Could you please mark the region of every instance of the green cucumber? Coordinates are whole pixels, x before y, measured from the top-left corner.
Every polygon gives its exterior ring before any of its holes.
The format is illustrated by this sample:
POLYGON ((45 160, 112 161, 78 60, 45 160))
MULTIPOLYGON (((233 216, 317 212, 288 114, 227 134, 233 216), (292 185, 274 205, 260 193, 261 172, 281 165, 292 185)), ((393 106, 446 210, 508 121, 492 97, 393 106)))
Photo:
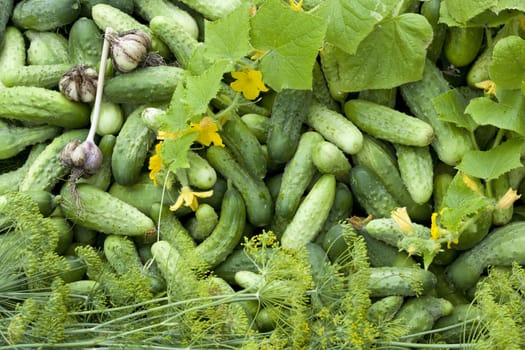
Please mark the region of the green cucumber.
POLYGON ((168 209, 169 207, 160 203, 152 204, 149 216, 153 219, 157 226, 158 230, 158 236, 160 240, 165 241, 175 248, 182 251, 192 250, 196 245, 188 230, 183 225, 174 213, 168 209))
POLYGON ((469 65, 477 57, 480 50, 484 35, 484 26, 479 26, 477 27, 449 27, 447 33, 444 43, 443 49, 444 55, 450 64, 454 65, 456 67, 463 67, 469 65))
POLYGON ((223 17, 232 12, 240 6, 241 6, 242 2, 241 0, 228 0, 216 1, 212 2, 205 0, 181 0, 185 5, 201 14, 206 18, 211 20, 215 20, 223 17))
POLYGON ((24 29, 31 29, 39 31, 51 31, 71 23, 77 19, 80 14, 80 5, 79 0, 55 0, 51 1, 31 0, 24 0, 17 2, 14 8, 11 20, 18 27, 24 29))
MULTIPOLYGON (((101 136, 108 135, 116 135, 120 130, 124 122, 124 117, 122 109, 119 104, 102 99, 100 104, 99 113, 99 117, 98 122, 96 128, 96 134, 101 136)), ((93 108, 89 118, 93 121, 93 113, 94 109, 93 108)))
POLYGON ((268 132, 270 125, 270 118, 266 116, 260 114, 252 113, 248 113, 241 116, 241 119, 251 131, 257 138, 262 145, 266 144, 268 132))
POLYGON ((476 149, 467 129, 459 127, 452 123, 441 119, 433 106, 432 99, 450 90, 449 85, 443 74, 436 65, 427 59, 425 65, 422 78, 417 81, 405 84, 400 86, 401 95, 411 111, 416 116, 431 125, 434 131, 434 138, 431 144, 439 159, 446 164, 454 166, 460 162, 466 152, 476 149))
POLYGON ((68 44, 68 51, 71 63, 74 65, 83 64, 98 70, 100 59, 102 53, 103 39, 102 33, 96 24, 92 19, 84 17, 79 17, 72 25, 69 31, 68 44))
POLYGON ((333 99, 331 95, 323 72, 319 63, 320 62, 315 61, 313 68, 312 89, 313 96, 317 101, 323 105, 327 106, 328 108, 337 112, 341 112, 341 107, 338 102, 333 99))
POLYGON ((30 41, 27 51, 27 63, 31 65, 41 65, 66 63, 70 63, 68 51, 68 40, 62 34, 55 32, 44 32, 32 30, 24 31, 24 34, 30 41))
POLYGON ((267 138, 268 155, 274 161, 284 163, 290 160, 296 151, 302 132, 303 127, 312 97, 312 92, 308 90, 284 89, 276 93, 272 109, 269 128, 267 138))
POLYGON ((2 10, 0 14, 0 48, 2 45, 5 31, 8 23, 12 14, 13 9, 14 5, 14 0, 1 0, 0 3, 0 8, 2 8, 2 10))
POLYGON ((390 89, 377 89, 363 90, 358 93, 358 100, 364 100, 372 102, 392 109, 395 108, 397 101, 397 92, 398 92, 397 88, 392 88, 390 89))
POLYGON ((317 170, 312 160, 312 153, 316 144, 323 141, 323 137, 318 133, 313 131, 307 131, 301 136, 297 150, 292 158, 286 165, 282 175, 281 184, 277 198, 275 202, 275 212, 276 216, 285 219, 291 219, 294 215, 310 182, 311 182, 317 172, 317 170))
POLYGON ((326 80, 329 91, 331 96, 335 101, 339 102, 343 102, 346 100, 348 93, 343 90, 344 82, 341 81, 341 77, 339 73, 340 68, 337 57, 337 47, 331 43, 325 42, 322 49, 319 53, 322 71, 326 80))
POLYGON ((346 155, 334 144, 328 141, 321 141, 315 145, 312 154, 312 161, 318 170, 322 173, 333 174, 336 178, 339 181, 348 183, 350 168, 351 170, 351 165, 346 155))
POLYGON ((118 9, 127 14, 132 15, 135 9, 135 5, 133 0, 79 0, 81 7, 81 15, 87 17, 91 17, 92 10, 93 6, 94 6, 100 3, 106 4, 118 9))
POLYGON ((159 16, 166 16, 170 21, 178 24, 193 38, 197 39, 199 35, 199 29, 197 21, 186 11, 175 5, 172 1, 164 0, 134 0, 135 13, 150 23, 150 26, 153 32, 156 32, 151 24, 152 18, 159 16))
POLYGON ((433 160, 428 146, 421 147, 417 147, 398 144, 395 144, 396 153, 399 171, 405 185, 413 200, 419 204, 424 204, 429 201, 433 193, 433 160))
POLYGON ((0 120, 0 159, 7 159, 15 156, 21 152, 29 146, 46 141, 53 138, 58 135, 61 130, 59 127, 43 125, 41 126, 16 126, 0 120))
POLYGON ((404 297, 399 295, 392 295, 383 297, 373 302, 370 306, 367 311, 367 319, 377 324, 380 324, 386 320, 391 320, 403 304, 404 300, 404 297))
POLYGON ((198 153, 194 151, 190 150, 188 153, 188 159, 190 166, 186 171, 188 179, 190 185, 200 189, 207 190, 212 188, 215 184, 217 180, 217 174, 214 168, 210 165, 208 161, 198 153))
POLYGON ((11 191, 18 191, 20 182, 25 176, 28 170, 35 160, 40 153, 45 149, 46 145, 45 143, 38 143, 31 147, 29 153, 25 159, 23 164, 19 167, 10 171, 0 174, 0 194, 4 194, 11 191))
POLYGON ((216 226, 219 220, 219 218, 215 210, 211 205, 205 203, 201 203, 195 212, 195 216, 190 218, 186 221, 185 226, 189 232, 192 237, 197 241, 202 241, 208 237, 216 226))
MULTIPOLYGON (((509 174, 508 172, 501 175, 497 178, 490 181, 490 185, 491 192, 490 196, 496 200, 499 200, 507 191, 511 189, 510 182, 509 174)), ((492 215, 492 224, 494 225, 501 226, 507 224, 511 220, 513 213, 513 205, 508 208, 497 208, 493 210, 492 215)))
POLYGON ((418 296, 430 293, 434 288, 436 284, 436 276, 431 272, 422 268, 414 266, 410 267, 398 267, 384 266, 382 267, 372 267, 370 273, 368 285, 371 297, 382 297, 394 295, 409 296, 418 296))
POLYGON ((32 65, 17 67, 3 73, 1 81, 6 87, 23 86, 46 88, 51 89, 57 87, 60 80, 64 74, 68 72, 71 67, 70 63, 57 63, 59 64, 36 65, 32 65))
POLYGON ((420 14, 424 16, 431 25, 433 30, 433 37, 431 42, 427 49, 427 56, 431 61, 436 62, 442 52, 443 45, 446 37, 448 28, 446 24, 439 22, 440 16, 440 9, 442 0, 429 0, 422 3, 420 10, 420 14))
POLYGON ((354 202, 352 193, 349 188, 346 184, 341 182, 337 182, 335 195, 333 204, 331 209, 321 231, 321 233, 316 240, 316 242, 319 242, 330 228, 337 223, 351 216, 353 210, 353 206, 354 202))
POLYGON ((116 75, 106 80, 103 93, 107 100, 115 103, 128 104, 139 104, 157 102, 169 102, 174 91, 182 76, 183 72, 182 68, 173 66, 153 66, 140 68, 125 74, 116 75))
POLYGON ((155 141, 157 134, 147 127, 141 117, 141 113, 147 107, 141 106, 133 111, 126 119, 116 139, 112 159, 111 167, 113 176, 116 182, 122 185, 131 185, 137 181, 149 152, 155 141))
POLYGON ((306 124, 318 132, 327 140, 332 142, 346 153, 349 154, 355 154, 361 149, 363 141, 363 136, 361 132, 354 123, 353 123, 343 115, 326 107, 315 101, 314 100, 311 104, 307 115, 306 124))
POLYGON ((321 230, 328 216, 330 210, 333 204, 336 190, 336 180, 334 175, 328 174, 324 174, 318 179, 303 200, 302 200, 293 217, 282 234, 281 243, 283 247, 294 249, 305 245, 314 240, 321 230))
POLYGON ((54 138, 36 158, 27 171, 25 175, 21 180, 19 187, 19 191, 40 190, 52 191, 55 185, 66 177, 69 169, 62 164, 60 158, 60 154, 64 147, 72 140, 83 140, 87 137, 88 129, 76 129, 65 132, 54 138))
POLYGON ((16 68, 25 66, 26 62, 26 46, 25 39, 21 31, 17 28, 13 26, 7 26, 4 32, 4 40, 0 44, 0 83, 3 79, 5 74, 16 68))
POLYGON ((100 167, 97 172, 88 178, 82 178, 77 181, 80 182, 85 182, 100 188, 103 190, 107 190, 111 184, 113 179, 111 169, 111 161, 113 150, 116 140, 116 136, 112 135, 105 135, 99 140, 98 146, 102 153, 103 158, 102 163, 100 167))
POLYGON ((236 161, 230 151, 226 147, 212 146, 207 149, 206 158, 211 165, 227 180, 231 181, 234 186, 238 189, 242 196, 246 206, 248 221, 256 227, 264 226, 270 223, 273 215, 273 203, 271 195, 268 188, 264 182, 260 179, 255 178, 249 174, 247 170, 236 161))
POLYGON ((147 236, 155 234, 156 230, 155 224, 150 217, 144 214, 133 206, 126 203, 104 191, 94 186, 87 184, 81 183, 76 185, 76 191, 74 192, 69 184, 65 184, 60 190, 61 200, 59 205, 64 216, 73 222, 106 234, 111 234, 131 236, 147 236))
POLYGON ((195 248, 195 252, 198 257, 206 263, 208 267, 213 268, 225 260, 228 255, 232 253, 234 249, 241 241, 246 220, 246 209, 243 198, 238 190, 233 187, 229 187, 224 195, 220 213, 219 221, 209 236, 195 248))
POLYGON ((0 89, 0 116, 7 118, 20 120, 35 123, 46 124, 70 128, 81 128, 89 125, 89 119, 90 109, 87 105, 69 100, 59 92, 39 87, 18 86, 9 88, 0 89))

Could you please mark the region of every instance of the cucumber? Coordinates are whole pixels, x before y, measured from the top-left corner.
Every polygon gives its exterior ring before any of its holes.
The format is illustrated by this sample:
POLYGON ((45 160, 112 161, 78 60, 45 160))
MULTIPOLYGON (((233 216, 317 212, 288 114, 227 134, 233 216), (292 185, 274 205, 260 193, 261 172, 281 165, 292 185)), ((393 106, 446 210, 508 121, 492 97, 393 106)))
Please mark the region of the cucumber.
POLYGON ((100 140, 98 146, 102 153, 103 158, 102 163, 100 167, 97 172, 88 178, 82 178, 77 181, 79 182, 85 182, 95 186, 103 190, 107 190, 113 180, 111 170, 111 161, 113 150, 116 140, 116 136, 112 135, 104 135, 100 140))
POLYGON ((0 3, 0 8, 2 8, 2 11, 0 13, 0 47, 2 46, 5 30, 10 18, 11 17, 14 5, 14 0, 1 0, 0 3))
POLYGON ((373 302, 368 309, 367 314, 367 319, 377 324, 380 324, 386 320, 391 320, 403 304, 404 300, 404 297, 399 295, 392 295, 383 297, 373 302))
POLYGON ((304 199, 303 199, 293 217, 282 234, 281 243, 283 247, 294 249, 305 245, 314 240, 321 230, 327 218, 334 201, 336 186, 336 180, 334 175, 328 174, 324 174, 317 180, 304 199))
POLYGON ((196 244, 189 232, 183 225, 174 213, 169 210, 169 206, 158 203, 152 205, 149 216, 153 219, 157 226, 160 240, 165 241, 175 248, 182 251, 191 250, 196 246, 196 244))
POLYGON ((100 58, 102 54, 103 38, 102 33, 96 24, 92 19, 84 17, 79 17, 72 25, 69 31, 68 44, 68 52, 72 65, 84 64, 98 71, 99 67, 100 58))
POLYGON ((331 209, 321 231, 321 233, 316 240, 316 242, 319 242, 330 228, 337 223, 351 216, 354 202, 352 193, 347 185, 341 182, 337 182, 335 195, 333 204, 331 209))
POLYGON ((440 16, 440 12, 441 0, 429 0, 421 3, 420 14, 425 17, 432 27, 433 31, 433 37, 431 42, 427 49, 427 56, 432 62, 436 62, 440 56, 442 52, 443 45, 446 37, 448 28, 446 24, 439 22, 440 16))
POLYGON ((230 151, 226 147, 212 146, 207 149, 206 158, 211 165, 227 180, 231 181, 243 197, 246 207, 248 221, 255 226, 259 227, 264 226, 270 223, 273 215, 273 203, 271 195, 268 188, 264 182, 260 179, 255 178, 249 174, 247 170, 236 161, 230 151))
POLYGON ((127 14, 132 15, 135 8, 133 0, 79 0, 81 7, 81 15, 87 17, 91 17, 92 10, 93 6, 94 6, 100 3, 106 4, 118 9, 127 14))
POLYGON ((6 172, 0 174, 0 194, 4 194, 11 191, 18 191, 20 182, 20 180, 24 178, 26 173, 37 157, 46 147, 46 143, 39 143, 33 146, 32 146, 23 164, 19 167, 10 171, 6 172))
POLYGON ((218 222, 219 218, 214 208, 208 204, 204 203, 199 205, 199 206, 195 212, 195 216, 188 219, 185 224, 186 229, 187 229, 192 237, 197 241, 202 241, 208 237, 216 226, 218 222))
POLYGON ((17 28, 13 26, 7 26, 4 32, 4 40, 0 44, 0 83, 3 79, 5 74, 16 68, 25 66, 26 62, 26 48, 25 39, 21 31, 17 28))
MULTIPOLYGON (((317 101, 323 105, 327 106, 328 108, 337 112, 341 112, 341 107, 338 102, 333 99, 331 95, 323 72, 320 63, 316 61, 314 63, 312 75, 312 90, 313 96, 317 101)), ((304 8, 304 2, 303 5, 304 8)))
POLYGON ((57 87, 60 80, 64 74, 68 72, 71 67, 70 63, 58 63, 60 64, 36 65, 31 65, 12 68, 12 69, 2 74, 1 81, 6 87, 23 86, 36 87, 53 89, 57 87))
POLYGON ((228 255, 232 253, 234 249, 240 242, 242 237, 246 219, 246 209, 243 198, 238 190, 233 187, 229 187, 224 195, 220 213, 219 221, 210 235, 195 248, 195 252, 198 257, 206 263, 209 268, 213 268, 225 260, 228 255))
POLYGON ((436 284, 436 276, 431 272, 419 267, 398 267, 385 266, 381 267, 371 267, 368 285, 371 297, 382 297, 394 295, 409 296, 416 296, 425 295, 431 292, 434 288, 436 284))
MULTIPOLYGON (((108 135, 116 135, 120 130, 124 122, 124 117, 123 112, 119 104, 102 99, 100 103, 99 113, 99 117, 98 122, 96 128, 96 134, 101 136, 108 135)), ((93 114, 94 108, 90 115, 90 120, 93 121, 93 114)))
POLYGON ((344 104, 344 111, 346 116, 362 131, 377 138, 400 144, 412 146, 425 146, 430 144, 433 138, 434 134, 432 126, 420 119, 408 115, 404 113, 388 107, 366 100, 353 99, 344 104))
POLYGON ((40 190, 52 191, 55 185, 65 178, 68 173, 68 169, 61 163, 60 154, 64 147, 72 140, 84 140, 87 136, 89 130, 83 129, 76 129, 65 132, 54 138, 36 158, 27 171, 25 175, 20 182, 19 191, 40 190))
POLYGON ((248 113, 241 116, 241 119, 256 137, 262 145, 266 144, 268 132, 270 125, 270 118, 266 116, 254 113, 248 113))
POLYGON ((296 151, 302 132, 303 127, 312 97, 312 92, 309 90, 284 89, 276 93, 272 109, 267 139, 268 154, 271 159, 276 162, 284 163, 290 160, 296 151))
POLYGON ((24 29, 31 29, 39 31, 51 31, 71 23, 77 19, 80 14, 80 5, 79 0, 55 0, 51 1, 33 0, 23 0, 16 3, 14 8, 11 20, 18 27, 24 29))
POLYGON ((221 18, 225 16, 236 9, 242 4, 242 0, 225 0, 212 2, 205 0, 181 0, 182 3, 201 14, 206 18, 211 20, 215 20, 221 18))
POLYGON ((345 85, 341 80, 339 72, 340 69, 337 58, 337 47, 331 43, 325 42, 322 49, 319 53, 321 68, 327 83, 328 88, 331 96, 335 101, 343 103, 347 99, 348 93, 341 87, 345 85))
POLYGON ((169 0, 133 0, 135 13, 150 23, 150 26, 155 33, 155 31, 151 25, 152 19, 157 16, 164 16, 170 20, 170 22, 176 23, 182 27, 190 36, 196 39, 199 37, 199 27, 197 21, 186 11, 182 9, 169 0))
POLYGON ((190 166, 186 171, 188 179, 190 185, 200 189, 207 190, 213 188, 217 180, 217 174, 214 168, 209 164, 207 160, 198 153, 194 151, 190 150, 188 153, 188 159, 190 166))
POLYGON ((183 70, 179 67, 171 66, 153 66, 139 68, 131 72, 124 74, 116 75, 106 80, 103 92, 106 99, 111 102, 125 104, 140 104, 156 102, 169 102, 174 91, 177 85, 182 79, 183 70))
POLYGON ((0 89, 0 116, 2 117, 30 122, 38 124, 46 124, 70 128, 81 128, 89 125, 89 119, 90 109, 87 105, 69 100, 59 92, 39 87, 16 86, 10 88, 0 89))
POLYGON ((411 111, 414 115, 431 125, 434 131, 434 138, 431 145, 438 157, 443 163, 454 166, 460 162, 466 152, 476 149, 468 131, 449 122, 441 120, 432 103, 432 99, 446 92, 450 89, 449 85, 442 73, 436 65, 427 59, 421 80, 405 84, 400 86, 401 95, 411 111))
POLYGON ((157 134, 147 127, 141 117, 141 113, 147 107, 141 106, 133 111, 126 119, 117 137, 113 152, 111 167, 113 176, 116 182, 122 185, 131 185, 137 181, 149 152, 155 141, 157 134))
POLYGON ((477 27, 449 27, 447 33, 444 43, 443 50, 445 58, 447 59, 449 63, 457 67, 463 67, 469 65, 477 57, 480 50, 484 35, 485 28, 482 25, 477 27))
POLYGON ((49 126, 45 125, 39 126, 16 126, 0 120, 0 159, 7 159, 15 156, 21 152, 29 146, 46 141, 53 138, 58 135, 61 130, 61 128, 54 126, 49 126))
POLYGON ((376 218, 389 217, 391 212, 400 206, 396 199, 387 190, 379 178, 371 169, 364 165, 355 165, 350 171, 350 185, 353 195, 357 202, 365 212, 365 214, 371 215, 376 218))
POLYGON ((333 174, 336 178, 339 181, 348 183, 349 176, 349 172, 351 168, 351 164, 345 154, 334 144, 328 141, 321 141, 315 145, 312 154, 312 161, 318 170, 322 173, 329 174, 333 174))
POLYGON ((301 136, 297 150, 292 158, 286 165, 282 174, 281 184, 277 198, 275 202, 275 212, 276 216, 285 219, 291 219, 294 215, 310 182, 313 180, 314 176, 317 172, 312 160, 312 153, 315 145, 323 140, 322 136, 318 133, 313 131, 307 131, 301 136))
POLYGON ((397 101, 397 92, 398 92, 397 88, 391 88, 389 89, 377 89, 363 90, 358 93, 358 100, 364 100, 372 102, 392 109, 395 108, 397 101))
POLYGON ((94 186, 83 183, 77 184, 75 195, 70 185, 66 183, 60 190, 61 199, 59 206, 65 217, 73 222, 106 234, 111 234, 131 236, 146 236, 155 234, 156 230, 155 224, 150 217, 145 215, 136 208, 126 203, 104 191, 94 186))
POLYGON ((430 199, 433 193, 433 169, 434 167, 432 157, 428 146, 418 147, 396 144, 395 146, 399 171, 405 185, 412 198, 416 203, 421 204, 427 203, 430 199))
POLYGON ((354 154, 358 152, 362 146, 363 138, 362 132, 357 128, 358 127, 343 115, 326 107, 315 101, 313 101, 310 106, 305 123, 308 125, 319 133, 327 140, 332 142, 346 153, 349 154, 354 154))
MULTIPOLYGON (((501 175, 497 179, 490 180, 491 187, 491 192, 490 196, 497 200, 503 196, 510 188, 511 190, 510 183, 509 174, 508 172, 501 175)), ((492 224, 494 225, 501 226, 507 224, 511 219, 513 215, 513 205, 508 208, 504 209, 497 208, 493 210, 492 215, 492 224)))
POLYGON ((63 64, 70 63, 68 51, 68 40, 62 34, 54 32, 42 32, 33 30, 29 30, 24 32, 25 37, 29 39, 29 46, 27 50, 27 63, 31 65, 63 64))

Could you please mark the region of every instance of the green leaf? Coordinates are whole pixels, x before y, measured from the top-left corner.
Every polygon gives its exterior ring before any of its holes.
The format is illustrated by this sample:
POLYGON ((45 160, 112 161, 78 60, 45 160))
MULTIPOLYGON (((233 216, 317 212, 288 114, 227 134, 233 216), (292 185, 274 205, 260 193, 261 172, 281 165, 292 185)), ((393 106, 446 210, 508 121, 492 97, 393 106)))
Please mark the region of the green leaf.
POLYGON ((432 103, 441 120, 447 121, 455 124, 460 127, 466 128, 467 130, 472 131, 476 129, 478 125, 470 116, 464 113, 465 109, 468 104, 468 101, 466 97, 456 89, 450 89, 450 90, 432 99, 432 103))
POLYGON ((520 90, 515 90, 497 89, 497 93, 498 102, 487 96, 472 99, 466 108, 465 112, 473 118, 478 125, 492 125, 502 129, 514 131, 520 135, 525 136, 525 97, 520 90))
POLYGON ((494 47, 492 59, 489 69, 491 79, 495 82, 497 87, 501 87, 507 89, 519 89, 525 77, 525 40, 516 35, 512 35, 499 40, 494 47))
POLYGON ((198 135, 199 134, 195 132, 191 132, 180 136, 175 139, 167 139, 165 140, 161 149, 161 157, 164 162, 168 167, 169 170, 175 173, 177 168, 188 168, 190 165, 187 156, 188 151, 198 135))
POLYGON ((249 40, 249 31, 250 27, 249 18, 249 7, 245 4, 222 18, 214 21, 205 21, 205 26, 204 53, 208 59, 212 62, 216 60, 226 60, 230 62, 232 66, 240 59, 248 54, 252 49, 249 40))
POLYGON ((465 23, 478 15, 491 8, 496 6, 499 0, 443 0, 440 9, 442 12, 446 11, 452 18, 460 23, 465 23))
POLYGON ((371 89, 387 89, 420 79, 424 68, 427 47, 432 39, 432 29, 429 23, 423 16, 412 13, 407 13, 396 17, 388 19, 382 22, 374 30, 360 45, 355 55, 351 55, 336 49, 336 58, 340 75, 341 87, 343 91, 350 92, 371 89))
POLYGON ((524 140, 520 138, 511 138, 503 143, 487 151, 470 151, 466 153, 457 168, 467 174, 474 177, 487 180, 498 178, 501 175, 511 170, 523 166, 520 160, 521 152, 521 148, 524 140))
POLYGON ((286 88, 293 89, 312 89, 312 69, 326 32, 327 21, 317 16, 301 11, 294 11, 290 6, 286 5, 280 0, 267 0, 257 11, 256 15, 251 20, 251 43, 257 49, 267 51, 260 59, 260 69, 263 75, 264 82, 276 91, 286 88))
POLYGON ((359 44, 373 31, 374 27, 386 17, 391 14, 392 10, 399 2, 398 0, 384 0, 379 2, 375 0, 357 0, 353 1, 339 0, 326 0, 313 10, 312 14, 318 15, 319 17, 328 19, 328 25, 326 35, 326 41, 334 45, 349 54, 354 54, 357 50, 359 44))

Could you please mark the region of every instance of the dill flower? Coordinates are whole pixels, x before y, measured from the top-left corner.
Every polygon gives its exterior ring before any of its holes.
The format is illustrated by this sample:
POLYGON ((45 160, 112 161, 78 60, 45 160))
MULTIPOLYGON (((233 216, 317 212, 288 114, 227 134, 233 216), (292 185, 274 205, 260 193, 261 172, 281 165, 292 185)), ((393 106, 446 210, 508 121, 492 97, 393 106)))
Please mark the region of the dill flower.
POLYGON ((170 211, 175 211, 180 208, 183 204, 188 207, 190 207, 193 211, 197 210, 198 206, 198 202, 197 198, 207 198, 213 195, 213 190, 205 191, 201 192, 193 191, 190 186, 184 185, 181 189, 179 196, 174 204, 169 207, 170 211))
POLYGON ((269 90, 265 85, 262 79, 262 74, 260 71, 251 69, 247 67, 241 71, 237 71, 231 72, 232 77, 237 80, 229 84, 234 91, 241 92, 246 99, 252 100, 256 99, 259 95, 261 91, 265 92, 269 90))
POLYGON ((149 158, 148 170, 149 169, 150 170, 149 177, 153 182, 155 186, 157 185, 157 181, 156 176, 160 171, 162 167, 162 159, 160 155, 160 153, 162 145, 162 141, 158 142, 155 146, 155 154, 149 158))
POLYGON ((199 134, 195 140, 205 146, 209 146, 213 143, 214 145, 224 147, 221 137, 218 132, 218 127, 216 121, 212 118, 207 116, 203 117, 199 123, 190 122, 190 131, 195 131, 199 133, 199 134))

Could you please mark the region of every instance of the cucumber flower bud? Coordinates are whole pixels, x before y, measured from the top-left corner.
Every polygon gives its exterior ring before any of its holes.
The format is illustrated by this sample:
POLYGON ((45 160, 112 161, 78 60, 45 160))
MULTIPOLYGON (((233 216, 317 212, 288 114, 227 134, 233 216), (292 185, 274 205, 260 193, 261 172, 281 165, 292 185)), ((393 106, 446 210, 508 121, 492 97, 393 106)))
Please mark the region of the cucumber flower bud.
POLYGON ((61 153, 61 161, 65 166, 75 170, 84 177, 88 177, 94 174, 100 167, 102 163, 103 157, 101 150, 94 142, 88 141, 80 142, 77 140, 73 140, 65 146, 61 153))
POLYGON ((63 75, 59 82, 59 91, 68 99, 73 101, 86 103, 93 102, 95 98, 98 78, 98 74, 96 70, 83 64, 80 64, 73 67, 63 75))
POLYGON ((122 73, 130 72, 136 68, 145 61, 148 56, 148 53, 151 47, 151 38, 147 33, 141 30, 128 30, 115 35, 111 34, 109 38, 111 45, 111 60, 116 70, 122 73))

